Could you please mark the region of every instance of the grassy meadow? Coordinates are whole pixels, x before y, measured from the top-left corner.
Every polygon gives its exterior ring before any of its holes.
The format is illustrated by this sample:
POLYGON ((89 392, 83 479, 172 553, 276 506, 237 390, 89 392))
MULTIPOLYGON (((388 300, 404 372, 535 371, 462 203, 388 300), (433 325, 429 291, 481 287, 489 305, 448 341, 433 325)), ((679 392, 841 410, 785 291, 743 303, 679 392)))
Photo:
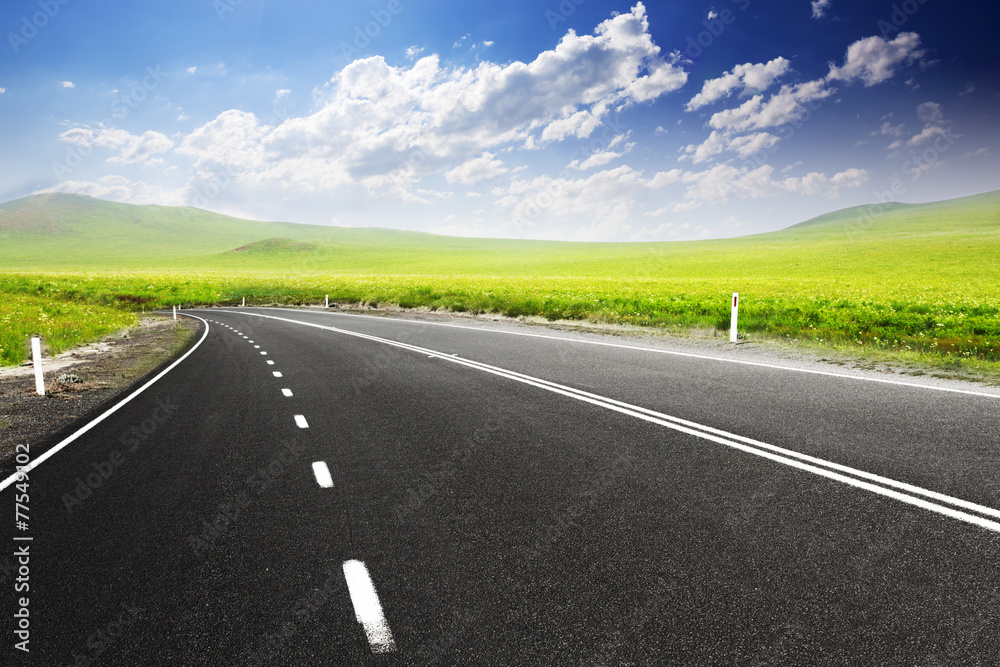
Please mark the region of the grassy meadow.
POLYGON ((929 204, 847 209, 777 232, 726 240, 664 243, 574 243, 454 238, 391 230, 338 228, 242 221, 194 209, 126 206, 72 195, 48 196, 0 205, 0 317, 5 317, 0 364, 18 363, 23 358, 25 333, 33 327, 50 338, 47 326, 78 327, 81 342, 113 329, 138 310, 203 305, 266 304, 322 303, 324 295, 341 304, 392 305, 467 312, 633 324, 678 331, 728 329, 730 293, 741 292, 740 329, 752 339, 778 339, 918 360, 935 365, 1000 371, 1000 192, 929 204), (62 304, 84 310, 36 318, 46 304, 62 304))

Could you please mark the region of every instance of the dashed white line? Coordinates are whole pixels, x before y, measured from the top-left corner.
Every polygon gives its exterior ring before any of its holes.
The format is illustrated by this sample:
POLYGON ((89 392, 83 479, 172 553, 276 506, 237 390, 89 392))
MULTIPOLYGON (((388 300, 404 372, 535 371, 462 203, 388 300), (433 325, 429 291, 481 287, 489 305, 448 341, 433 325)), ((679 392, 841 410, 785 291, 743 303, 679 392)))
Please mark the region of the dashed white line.
POLYGON ((793 467, 956 519, 1000 533, 1000 522, 972 514, 965 510, 1000 519, 1000 510, 988 507, 824 460, 627 403, 524 374, 483 363, 447 356, 427 348, 344 329, 266 315, 257 316, 331 331, 433 356, 464 366, 470 367, 637 418, 793 467))
POLYGON ((274 371, 273 374, 273 376, 278 378, 282 377, 282 373, 278 371, 274 371))
POLYGON ((296 425, 300 428, 308 428, 308 424, 305 417, 302 415, 295 415, 294 417, 296 425))
POLYGON ((342 566, 357 620, 363 627, 371 649, 375 653, 386 653, 395 651, 395 643, 381 606, 375 587, 364 563, 357 560, 348 560, 342 566))
POLYGON ((259 349, 260 347, 260 345, 254 345, 255 349, 259 349))
POLYGON ((267 364, 270 365, 274 365, 275 362, 272 360, 267 360, 267 364))
POLYGON ((287 388, 284 388, 281 390, 284 396, 289 397, 293 396, 293 394, 291 390, 287 388))
POLYGON ((266 355, 269 354, 265 351, 261 351, 260 354, 262 355, 266 355))
POLYGON ((317 461, 312 463, 312 466, 318 485, 323 488, 333 488, 333 481, 327 465, 324 461, 317 461))

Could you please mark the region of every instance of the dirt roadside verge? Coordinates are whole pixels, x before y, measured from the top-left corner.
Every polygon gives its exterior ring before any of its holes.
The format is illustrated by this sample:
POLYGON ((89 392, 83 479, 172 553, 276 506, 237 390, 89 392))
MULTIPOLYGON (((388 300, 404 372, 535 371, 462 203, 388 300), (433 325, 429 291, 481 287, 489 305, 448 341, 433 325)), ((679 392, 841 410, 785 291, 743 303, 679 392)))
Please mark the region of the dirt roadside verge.
MULTIPOLYGON (((175 320, 167 316, 145 315, 137 326, 108 336, 98 342, 68 351, 43 363, 46 395, 40 396, 36 393, 33 368, 29 365, 0 369, 0 466, 9 461, 18 443, 39 444, 99 407, 122 395, 140 380, 179 355, 193 341, 200 326, 199 322, 186 317, 175 320), (76 376, 77 381, 58 382, 57 377, 76 376)), ((33 446, 31 450, 33 459, 37 455, 33 446)))

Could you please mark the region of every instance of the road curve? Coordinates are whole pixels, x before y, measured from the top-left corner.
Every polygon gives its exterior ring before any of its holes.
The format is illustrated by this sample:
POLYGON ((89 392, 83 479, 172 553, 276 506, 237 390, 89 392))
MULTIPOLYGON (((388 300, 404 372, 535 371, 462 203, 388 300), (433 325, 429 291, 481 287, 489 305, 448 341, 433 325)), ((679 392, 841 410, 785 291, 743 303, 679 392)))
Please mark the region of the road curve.
POLYGON ((739 363, 747 354, 715 359, 652 350, 597 335, 550 334, 511 325, 444 325, 291 309, 209 309, 185 313, 203 319, 204 337, 189 355, 133 396, 78 435, 63 433, 26 454, 33 462, 52 452, 20 482, 8 477, 0 496, 10 518, 4 528, 10 556, 0 558, 8 625, 5 664, 385 664, 559 665, 678 664, 1000 664, 994 618, 1000 592, 999 396, 989 390, 947 391, 739 363), (30 654, 14 646, 25 635, 30 654))

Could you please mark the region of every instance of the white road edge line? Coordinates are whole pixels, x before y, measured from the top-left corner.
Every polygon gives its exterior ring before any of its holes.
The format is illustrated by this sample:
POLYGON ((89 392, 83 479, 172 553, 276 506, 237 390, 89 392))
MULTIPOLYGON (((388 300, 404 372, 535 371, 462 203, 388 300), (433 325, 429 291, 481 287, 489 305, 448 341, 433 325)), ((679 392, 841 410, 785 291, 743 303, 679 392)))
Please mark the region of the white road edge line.
POLYGON ((297 426, 304 429, 309 427, 305 417, 302 415, 294 415, 294 419, 297 426))
POLYGON ((362 625, 373 653, 388 653, 395 651, 395 643, 382 609, 378 596, 367 569, 363 562, 356 560, 349 560, 344 562, 343 569, 357 621, 362 625))
POLYGON ((312 468, 318 484, 323 488, 333 488, 333 481, 326 462, 322 461, 317 461, 312 463, 312 468))
POLYGON ((182 314, 205 323, 205 330, 201 338, 192 348, 162 371, 139 388, 80 429, 40 455, 20 471, 9 476, 0 483, 0 491, 5 489, 25 474, 36 468, 42 463, 73 442, 96 426, 148 388, 182 362, 197 349, 206 338, 210 329, 208 322, 202 318, 184 313, 182 314))
MULTIPOLYGON (((954 393, 1000 399, 1000 394, 967 390, 886 379, 801 368, 758 362, 705 355, 616 343, 612 343, 526 332, 508 331, 436 322, 430 322, 344 313, 322 312, 326 315, 370 319, 395 322, 455 328, 483 332, 548 339, 559 341, 633 350, 752 366, 833 377, 954 393)), ((299 312, 295 309, 276 308, 276 310, 299 312)))
POLYGON ((343 329, 268 315, 253 313, 252 315, 331 331, 374 341, 424 354, 431 354, 443 360, 487 372, 631 416, 793 467, 982 527, 1000 533, 1000 523, 935 503, 915 496, 919 495, 944 503, 1000 519, 999 510, 803 454, 630 404, 501 368, 456 357, 444 356, 430 349, 343 329), (877 485, 870 482, 876 482, 893 488, 877 485))

